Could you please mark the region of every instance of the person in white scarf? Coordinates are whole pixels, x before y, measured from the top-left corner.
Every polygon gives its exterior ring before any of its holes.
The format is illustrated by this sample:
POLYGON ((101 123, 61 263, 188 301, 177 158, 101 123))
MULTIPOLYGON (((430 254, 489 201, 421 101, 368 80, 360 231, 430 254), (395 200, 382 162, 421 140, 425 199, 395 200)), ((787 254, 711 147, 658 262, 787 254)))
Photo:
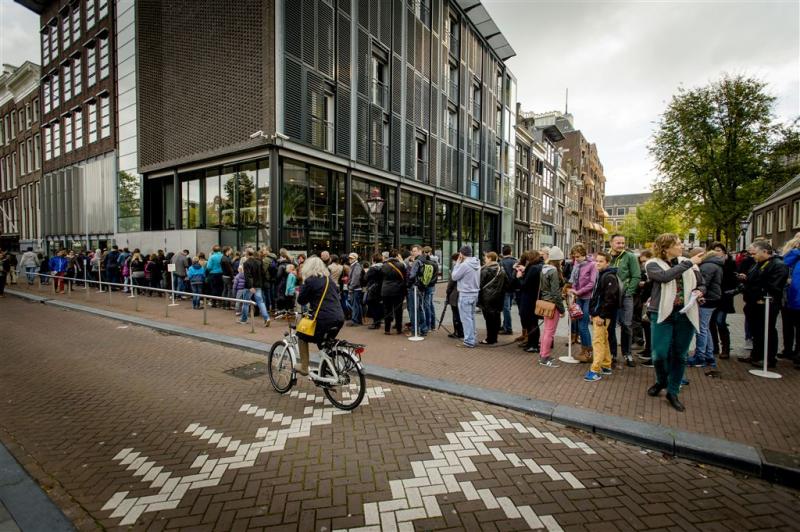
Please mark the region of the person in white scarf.
POLYGON ((702 254, 685 260, 682 256, 683 246, 677 235, 667 233, 659 236, 653 245, 654 257, 645 264, 647 276, 654 283, 648 306, 652 331, 652 359, 656 375, 656 383, 647 390, 648 395, 656 397, 662 389, 667 389, 667 398, 672 407, 681 412, 686 409, 677 397, 679 393, 686 366, 688 350, 695 333, 699 328, 699 301, 694 301, 688 305, 692 299, 699 300, 704 295, 704 283, 697 266, 702 260, 702 254))

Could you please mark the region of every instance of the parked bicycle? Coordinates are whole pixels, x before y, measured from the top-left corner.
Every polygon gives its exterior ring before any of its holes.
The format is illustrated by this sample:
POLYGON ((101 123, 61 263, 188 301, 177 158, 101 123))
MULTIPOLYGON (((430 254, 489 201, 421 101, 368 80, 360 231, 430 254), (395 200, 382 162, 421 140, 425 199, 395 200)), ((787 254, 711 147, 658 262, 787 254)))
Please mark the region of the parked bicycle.
MULTIPOLYGON (((366 382, 361 357, 365 350, 365 345, 351 343, 344 340, 326 338, 321 342, 320 361, 316 371, 309 369, 309 378, 317 387, 321 387, 325 395, 335 407, 344 410, 354 410, 361 402, 365 394, 366 382)), ((271 384, 276 391, 283 394, 289 391, 297 382, 296 368, 299 357, 299 339, 296 333, 296 327, 303 314, 284 310, 274 316, 275 321, 286 318, 289 323, 289 330, 284 335, 284 339, 273 345, 268 356, 267 370, 271 384)))

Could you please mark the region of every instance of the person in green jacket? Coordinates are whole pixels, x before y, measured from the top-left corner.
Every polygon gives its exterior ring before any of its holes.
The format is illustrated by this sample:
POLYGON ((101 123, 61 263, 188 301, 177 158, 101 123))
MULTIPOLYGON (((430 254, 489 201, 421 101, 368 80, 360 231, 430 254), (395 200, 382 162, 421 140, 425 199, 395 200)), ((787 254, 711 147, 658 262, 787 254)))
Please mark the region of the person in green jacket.
POLYGON ((632 354, 632 324, 634 303, 633 298, 640 280, 640 266, 637 258, 630 250, 626 249, 625 235, 615 234, 611 236, 611 250, 612 260, 610 266, 617 269, 617 274, 625 291, 621 306, 615 319, 611 320, 609 326, 609 345, 612 356, 616 360, 617 352, 616 326, 619 322, 621 329, 621 335, 620 342, 622 346, 622 354, 628 367, 635 366, 632 354))

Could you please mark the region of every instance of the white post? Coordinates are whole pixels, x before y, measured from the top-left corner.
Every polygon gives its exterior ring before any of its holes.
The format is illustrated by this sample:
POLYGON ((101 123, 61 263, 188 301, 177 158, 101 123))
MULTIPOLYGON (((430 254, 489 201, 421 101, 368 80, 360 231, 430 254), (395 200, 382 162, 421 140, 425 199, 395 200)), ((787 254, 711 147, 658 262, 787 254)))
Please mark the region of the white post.
POLYGON ((754 369, 750 370, 750 373, 756 376, 772 379, 778 379, 783 378, 781 374, 774 372, 768 370, 768 354, 770 329, 769 324, 769 314, 770 302, 772 297, 768 295, 764 298, 765 302, 764 334, 763 359, 763 369, 754 369))
POLYGON ((415 285, 413 289, 414 291, 414 336, 408 338, 411 341, 420 341, 424 340, 424 337, 419 336, 418 331, 419 305, 418 307, 418 296, 417 298, 418 291, 415 285))
POLYGON ((559 357, 559 361, 570 364, 577 364, 580 362, 572 357, 572 347, 571 324, 571 316, 569 312, 569 308, 571 304, 571 296, 568 295, 566 301, 566 309, 568 328, 568 356, 559 357))
POLYGON ((176 278, 175 273, 176 268, 174 264, 168 264, 167 267, 172 279, 172 303, 168 306, 179 306, 175 301, 175 294, 176 290, 175 281, 176 278))

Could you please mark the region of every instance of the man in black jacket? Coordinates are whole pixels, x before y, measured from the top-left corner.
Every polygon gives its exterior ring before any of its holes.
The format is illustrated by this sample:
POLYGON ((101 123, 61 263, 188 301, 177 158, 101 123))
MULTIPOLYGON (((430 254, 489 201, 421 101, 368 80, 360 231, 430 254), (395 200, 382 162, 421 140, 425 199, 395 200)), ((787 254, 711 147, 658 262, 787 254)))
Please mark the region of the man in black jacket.
MULTIPOLYGON (((263 285, 263 263, 255 254, 252 248, 246 249, 246 259, 243 266, 245 279, 245 288, 250 292, 250 296, 255 302, 264 321, 264 327, 270 327, 270 319, 263 297, 262 287, 263 285)), ((236 322, 242 324, 247 322, 248 310, 248 304, 244 303, 241 314, 242 318, 236 322)))
POLYGON ((518 260, 512 254, 512 247, 506 244, 502 249, 502 256, 500 263, 508 280, 504 301, 503 310, 503 321, 501 334, 508 335, 513 334, 511 311, 513 303, 516 299, 519 286, 516 280, 516 272, 514 267, 518 260))
POLYGON ((617 269, 609 266, 612 259, 611 254, 603 251, 596 252, 595 264, 599 273, 591 297, 589 305, 589 312, 593 326, 592 338, 593 360, 591 368, 584 376, 584 381, 593 382, 600 380, 603 375, 612 375, 611 365, 612 361, 609 343, 609 336, 608 325, 617 313, 620 307, 620 292, 622 288, 617 275, 617 269))
POLYGON ((772 368, 776 366, 778 343, 778 337, 776 325, 778 315, 782 306, 784 293, 789 273, 788 269, 780 257, 773 255, 774 251, 770 243, 765 240, 756 240, 751 245, 756 264, 747 274, 743 295, 745 304, 744 311, 746 320, 753 338, 753 348, 750 358, 739 360, 751 363, 755 366, 761 366, 763 362, 765 336, 768 340, 767 357, 768 367, 772 368), (768 295, 770 299, 767 329, 765 331, 765 317, 766 305, 765 299, 768 295))

